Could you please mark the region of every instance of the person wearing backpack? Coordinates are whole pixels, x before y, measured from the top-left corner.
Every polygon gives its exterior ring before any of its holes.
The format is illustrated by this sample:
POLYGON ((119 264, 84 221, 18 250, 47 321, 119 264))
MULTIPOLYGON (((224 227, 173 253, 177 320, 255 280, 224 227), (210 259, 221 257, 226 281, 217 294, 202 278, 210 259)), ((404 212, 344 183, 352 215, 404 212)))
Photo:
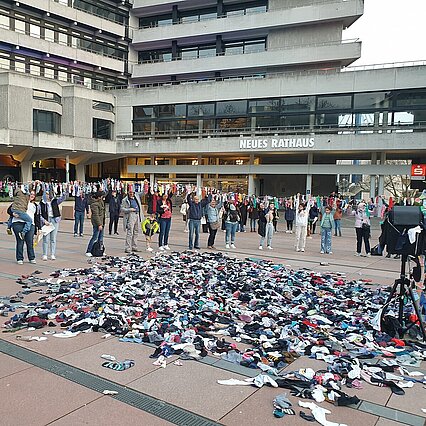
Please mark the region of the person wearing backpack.
POLYGON ((226 249, 232 248, 236 248, 235 243, 235 238, 236 232, 239 226, 240 218, 235 205, 229 202, 225 212, 225 228, 226 232, 225 237, 225 244, 226 249))
MULTIPOLYGON (((92 257, 93 255, 92 250, 96 242, 100 243, 103 249, 103 240, 105 220, 105 204, 103 198, 105 194, 101 191, 96 191, 91 197, 90 201, 91 217, 91 221, 93 228, 93 233, 88 245, 86 252, 86 257, 92 257)), ((104 254, 99 253, 95 253, 96 256, 104 254)))

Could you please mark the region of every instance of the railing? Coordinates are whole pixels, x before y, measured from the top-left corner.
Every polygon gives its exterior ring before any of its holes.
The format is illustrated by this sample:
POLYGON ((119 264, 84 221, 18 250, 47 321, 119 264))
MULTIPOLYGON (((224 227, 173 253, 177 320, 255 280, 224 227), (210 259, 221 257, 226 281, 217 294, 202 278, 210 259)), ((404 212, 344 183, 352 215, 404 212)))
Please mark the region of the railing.
POLYGON ((273 78, 279 78, 291 76, 305 76, 334 74, 338 74, 342 72, 358 71, 363 67, 369 67, 370 70, 379 69, 405 67, 424 66, 426 65, 426 61, 412 61, 410 62, 402 62, 383 64, 357 66, 344 68, 342 67, 335 67, 315 69, 306 70, 286 71, 271 73, 265 73, 243 74, 237 76, 227 77, 218 77, 194 79, 190 79, 175 81, 157 81, 142 83, 136 83, 127 85, 115 86, 109 86, 104 89, 106 90, 121 90, 158 87, 166 86, 192 84, 199 84, 221 82, 232 80, 241 80, 273 78), (386 65, 385 67, 381 67, 381 65, 386 65))
MULTIPOLYGON (((195 23, 212 21, 226 18, 230 19, 239 17, 244 16, 257 15, 265 13, 272 12, 281 11, 300 8, 315 5, 319 5, 330 4, 338 2, 339 0, 311 0, 309 2, 305 2, 302 4, 298 4, 290 7, 269 9, 265 11, 248 11, 250 12, 242 11, 245 13, 228 15, 227 14, 219 15, 210 18, 200 19, 188 22, 183 22, 181 18, 176 22, 172 22, 169 24, 158 25, 158 23, 156 24, 147 25, 140 27, 131 27, 133 30, 157 28, 162 27, 167 27, 177 25, 186 25, 195 23)), ((340 0, 343 3, 350 1, 351 0, 340 0)))
POLYGON ((143 64, 165 62, 171 62, 183 60, 202 60, 208 57, 229 56, 246 55, 262 53, 267 52, 275 52, 292 50, 297 49, 318 47, 331 46, 340 46, 345 44, 358 43, 360 42, 359 38, 354 39, 340 40, 317 43, 286 46, 278 48, 274 48, 270 49, 266 48, 263 50, 252 52, 242 53, 238 52, 232 53, 227 52, 217 53, 215 55, 200 57, 189 58, 175 57, 168 60, 157 59, 147 60, 142 61, 137 64, 143 64))
POLYGON ((365 132, 384 133, 411 132, 426 131, 426 121, 421 121, 414 123, 406 123, 402 122, 397 125, 388 125, 378 126, 373 124, 364 126, 343 125, 341 126, 328 125, 302 126, 285 126, 254 128, 207 129, 199 130, 155 131, 155 133, 147 132, 135 132, 131 134, 117 134, 117 140, 123 142, 131 140, 160 140, 201 138, 234 137, 280 136, 285 135, 297 135, 334 134, 338 133, 351 134, 361 134, 365 132))

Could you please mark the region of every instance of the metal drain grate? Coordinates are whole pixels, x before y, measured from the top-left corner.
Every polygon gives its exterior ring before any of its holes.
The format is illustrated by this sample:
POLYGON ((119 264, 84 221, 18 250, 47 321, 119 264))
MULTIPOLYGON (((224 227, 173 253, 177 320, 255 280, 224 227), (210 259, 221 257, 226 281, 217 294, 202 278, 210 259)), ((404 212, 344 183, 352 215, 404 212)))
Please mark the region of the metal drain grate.
POLYGON ((32 365, 76 383, 90 389, 101 393, 106 389, 119 392, 113 398, 172 423, 183 426, 212 426, 220 424, 206 418, 143 393, 126 387, 88 372, 32 351, 1 339, 0 340, 0 352, 18 359, 32 365))

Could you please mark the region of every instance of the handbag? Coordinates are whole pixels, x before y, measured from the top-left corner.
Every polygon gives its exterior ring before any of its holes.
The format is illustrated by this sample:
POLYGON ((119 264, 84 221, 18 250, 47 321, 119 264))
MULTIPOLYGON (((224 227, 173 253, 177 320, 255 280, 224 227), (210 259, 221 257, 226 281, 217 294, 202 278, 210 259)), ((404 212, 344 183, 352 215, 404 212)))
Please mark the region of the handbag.
POLYGON ((219 229, 220 225, 220 222, 218 221, 214 222, 210 222, 209 225, 212 230, 215 230, 219 229))

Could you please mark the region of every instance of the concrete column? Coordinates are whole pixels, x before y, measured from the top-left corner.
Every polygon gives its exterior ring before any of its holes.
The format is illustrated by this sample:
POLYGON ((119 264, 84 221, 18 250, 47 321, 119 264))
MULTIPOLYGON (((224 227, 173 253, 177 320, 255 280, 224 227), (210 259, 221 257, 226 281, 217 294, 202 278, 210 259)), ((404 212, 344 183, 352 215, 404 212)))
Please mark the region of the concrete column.
POLYGON ((249 174, 248 179, 248 195, 256 195, 256 191, 255 184, 254 176, 253 174, 249 174))
MULTIPOLYGON (((306 179, 306 197, 312 196, 312 174, 310 173, 308 173, 306 179)), ((308 155, 307 162, 308 166, 313 164, 313 154, 311 151, 308 155)))
POLYGON ((85 176, 85 172, 86 166, 83 164, 77 164, 76 167, 76 180, 79 181, 85 182, 86 181, 85 176))
POLYGON ((199 173, 197 173, 197 184, 196 182, 197 188, 197 194, 200 195, 201 195, 202 179, 202 175, 199 173))
POLYGON ((66 158, 66 183, 69 183, 70 179, 69 173, 70 165, 69 159, 69 155, 67 155, 66 158))
POLYGON ((153 186, 155 183, 155 175, 156 174, 152 173, 150 175, 149 181, 151 186, 153 186))
MULTIPOLYGON (((376 175, 371 175, 370 178, 370 198, 374 198, 376 195, 376 175)), ((371 158, 371 163, 372 165, 376 165, 377 163, 377 153, 375 152, 373 152, 371 158)))
MULTIPOLYGON (((378 195, 381 196, 384 194, 384 175, 379 175, 378 188, 378 195)), ((381 152, 380 155, 380 164, 383 165, 386 163, 386 154, 385 152, 381 152)))
POLYGON ((22 183, 25 183, 30 182, 33 180, 32 173, 32 162, 28 161, 22 161, 21 164, 21 179, 22 183))

